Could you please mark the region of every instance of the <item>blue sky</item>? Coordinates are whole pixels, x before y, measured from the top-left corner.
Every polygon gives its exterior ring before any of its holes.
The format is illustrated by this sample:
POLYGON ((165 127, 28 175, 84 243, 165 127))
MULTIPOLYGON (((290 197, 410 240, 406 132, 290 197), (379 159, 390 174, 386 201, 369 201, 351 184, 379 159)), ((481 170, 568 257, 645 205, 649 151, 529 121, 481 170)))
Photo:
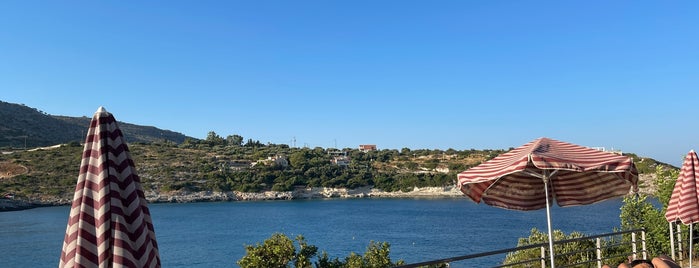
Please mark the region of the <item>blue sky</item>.
POLYGON ((354 148, 361 144, 376 144, 379 149, 508 149, 543 136, 582 145, 622 150, 679 166, 685 154, 699 145, 696 104, 699 100, 699 3, 693 1, 203 1, 0 1, 0 100, 30 106, 53 115, 90 116, 102 105, 120 121, 172 130, 201 139, 211 130, 224 137, 235 134, 263 142, 291 144, 294 138, 297 146, 354 148))

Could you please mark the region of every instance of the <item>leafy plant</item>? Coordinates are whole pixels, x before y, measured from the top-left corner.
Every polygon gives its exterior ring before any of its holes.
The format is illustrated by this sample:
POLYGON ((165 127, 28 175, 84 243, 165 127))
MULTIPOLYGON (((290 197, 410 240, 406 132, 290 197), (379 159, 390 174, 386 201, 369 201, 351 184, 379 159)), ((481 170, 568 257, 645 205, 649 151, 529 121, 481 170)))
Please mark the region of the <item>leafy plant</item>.
POLYGON ((353 252, 342 261, 337 258, 331 259, 324 250, 315 263, 311 260, 316 257, 318 250, 317 246, 309 245, 301 235, 297 236, 295 240, 298 242, 298 250, 292 240, 285 235, 280 233, 275 233, 261 244, 259 242, 256 246, 246 245, 246 255, 236 263, 243 268, 279 268, 290 267, 301 268, 386 268, 403 264, 404 261, 392 262, 389 256, 390 250, 390 245, 386 242, 381 243, 371 242, 363 256, 353 252))
POLYGON ((646 232, 646 246, 649 254, 652 256, 663 254, 668 254, 667 249, 670 249, 669 230, 669 225, 664 216, 664 214, 669 202, 675 182, 679 174, 679 170, 665 168, 658 166, 655 170, 656 179, 654 183, 656 187, 656 198, 659 204, 653 204, 647 195, 641 194, 628 196, 624 198, 624 203, 621 208, 620 218, 622 230, 628 230, 644 228, 646 232))
MULTIPOLYGON (((554 251, 556 254, 555 262, 557 266, 566 264, 579 263, 595 259, 594 253, 587 251, 580 252, 580 249, 587 248, 594 248, 595 244, 593 240, 581 240, 564 244, 554 245, 554 251)), ((503 262, 504 265, 521 263, 530 260, 537 260, 541 258, 541 253, 540 248, 533 248, 509 253, 503 262)), ((519 238, 517 247, 549 242, 548 241, 548 234, 533 228, 530 232, 529 238, 519 238)), ((552 230, 554 240, 560 240, 580 238, 584 237, 583 233, 573 232, 568 235, 564 234, 561 230, 552 230)), ((514 267, 532 267, 532 262, 511 266, 514 267)))

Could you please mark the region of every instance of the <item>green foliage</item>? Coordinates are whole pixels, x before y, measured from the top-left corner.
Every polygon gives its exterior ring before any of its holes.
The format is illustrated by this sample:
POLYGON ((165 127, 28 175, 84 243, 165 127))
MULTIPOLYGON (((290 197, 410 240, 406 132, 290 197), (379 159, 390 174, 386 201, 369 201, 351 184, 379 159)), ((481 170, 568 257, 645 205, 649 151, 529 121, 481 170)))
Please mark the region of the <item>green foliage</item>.
POLYGON ((311 261, 316 257, 318 250, 316 246, 309 245, 301 235, 297 236, 295 239, 299 245, 298 250, 291 239, 289 239, 285 234, 275 233, 261 244, 259 243, 255 246, 246 245, 246 255, 236 262, 241 268, 275 268, 292 267, 291 264, 296 268, 309 268, 313 267, 320 268, 386 268, 404 264, 404 261, 392 262, 389 256, 390 250, 390 246, 387 242, 379 243, 371 241, 364 255, 360 255, 353 252, 342 261, 338 258, 331 259, 325 251, 318 257, 316 262, 311 261))
POLYGON ((227 136, 226 140, 227 144, 232 145, 240 146, 243 144, 243 140, 244 140, 242 136, 235 134, 237 135, 231 135, 227 136))
POLYGON ((246 255, 237 262, 243 268, 265 267, 274 268, 279 268, 288 267, 288 265, 291 261, 298 260, 296 249, 291 239, 284 235, 276 233, 270 238, 264 241, 262 245, 258 243, 257 246, 246 245, 246 255))
MULTIPOLYGON (((656 178, 653 183, 656 190, 654 195, 658 202, 654 203, 647 195, 639 194, 626 196, 623 201, 619 216, 621 220, 621 230, 646 229, 646 248, 650 256, 656 256, 662 254, 667 254, 670 247, 668 222, 665 218, 665 210, 670 199, 679 171, 678 169, 660 165, 645 158, 643 169, 653 169, 656 178)), ((603 243, 610 245, 619 245, 614 247, 604 247, 604 256, 623 256, 613 259, 609 259, 607 263, 619 263, 625 260, 624 256, 631 251, 631 234, 622 236, 620 241, 609 240, 603 243)), ((526 259, 537 258, 540 254, 538 249, 531 249, 510 254, 505 258, 505 263, 516 263, 526 259)), ((547 242, 547 235, 536 230, 532 230, 530 238, 520 239, 518 246, 547 242)), ((556 263, 577 263, 588 260, 595 256, 573 255, 563 259, 556 258, 556 263)), ((554 246, 558 256, 564 255, 574 249, 593 245, 587 245, 587 241, 580 245, 566 245, 563 249, 558 245, 554 246)), ((561 231, 554 231, 554 238, 558 240, 579 237, 578 233, 573 233, 569 236, 565 236, 561 231)))
POLYGON ((363 257, 357 255, 351 254, 352 262, 350 262, 350 257, 347 258, 348 267, 359 268, 386 267, 390 267, 403 264, 401 260, 394 264, 391 260, 389 256, 390 252, 390 246, 388 242, 378 243, 371 241, 363 257), (361 258, 361 262, 359 261, 361 258))
POLYGON ((662 207, 664 211, 667 207, 673 191, 675 183, 678 177, 679 177, 680 169, 670 169, 659 166, 655 170, 656 179, 655 183, 656 187, 656 192, 655 196, 658 200, 662 207))
MULTIPOLYGON (((656 197, 660 206, 654 205, 648 198, 648 196, 641 194, 625 197, 621 210, 620 217, 622 230, 628 230, 644 228, 646 232, 646 244, 648 252, 652 256, 663 254, 668 254, 667 250, 670 248, 669 233, 669 225, 664 216, 676 180, 680 170, 656 167, 655 172, 656 177, 655 185, 657 189, 656 197)), ((631 240, 627 236, 626 240, 631 240)))
MULTIPOLYGON (((555 262, 557 266, 574 263, 579 263, 595 259, 594 253, 589 251, 577 252, 583 248, 594 248, 595 244, 594 240, 583 240, 564 244, 554 245, 554 251, 556 254, 555 262)), ((504 265, 522 262, 528 260, 532 260, 541 258, 541 253, 540 248, 533 248, 509 253, 506 257, 503 263, 504 265)), ((517 247, 543 243, 548 243, 548 234, 533 228, 530 233, 530 236, 526 238, 519 238, 517 247)), ((568 239, 572 239, 584 237, 583 233, 573 232, 566 236, 561 230, 553 230, 553 236, 555 241, 568 239)), ((518 265, 511 267, 531 267, 532 263, 518 265)))
MULTIPOLYGON (((633 196, 628 196, 624 198, 624 204, 621 208, 620 219, 621 217, 621 226, 622 230, 645 229, 646 235, 646 245, 649 255, 654 256, 660 254, 667 254, 667 251, 670 247, 668 235, 669 235, 668 223, 664 217, 664 211, 654 206, 650 201, 646 195, 641 194, 633 196)), ((630 234, 624 237, 625 242, 631 240, 630 234)), ((627 252, 631 252, 630 246, 628 246, 627 252)))
POLYGON ((207 137, 205 141, 211 146, 222 145, 226 145, 227 140, 223 139, 221 136, 217 135, 214 131, 210 131, 209 133, 208 131, 207 137))
MULTIPOLYGON (((363 152, 356 149, 344 149, 340 152, 347 155, 351 161, 347 167, 331 163, 337 149, 309 148, 291 148, 287 145, 265 144, 249 139, 245 145, 241 145, 243 136, 233 135, 224 139, 212 131, 205 140, 188 139, 182 144, 163 142, 128 144, 144 189, 162 192, 227 191, 253 192, 268 191, 291 191, 297 188, 318 187, 346 188, 351 189, 368 186, 385 191, 411 191, 416 187, 440 187, 454 185, 457 173, 462 171, 504 151, 501 150, 477 150, 457 151, 452 149, 447 151, 435 150, 386 149, 378 151, 363 152), (278 156, 285 157, 289 165, 280 165, 266 159, 278 156), (437 167, 450 169, 448 173, 436 171, 437 167)), ((71 200, 79 170, 82 146, 75 141, 67 146, 49 150, 17 151, 8 155, 0 155, 0 163, 11 161, 28 169, 28 173, 0 180, 0 193, 13 193, 19 197, 34 200, 71 200)), ((653 161, 646 159, 649 164, 653 161)))

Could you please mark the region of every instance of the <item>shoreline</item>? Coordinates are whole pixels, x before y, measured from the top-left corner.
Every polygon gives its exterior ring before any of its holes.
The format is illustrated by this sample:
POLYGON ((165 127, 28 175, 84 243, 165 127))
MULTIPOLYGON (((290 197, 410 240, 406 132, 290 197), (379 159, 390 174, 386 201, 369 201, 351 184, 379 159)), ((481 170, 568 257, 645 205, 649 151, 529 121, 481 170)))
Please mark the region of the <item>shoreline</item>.
POLYGON ((193 192, 184 192, 158 193, 150 191, 145 193, 148 202, 153 203, 179 203, 202 202, 233 201, 259 201, 282 200, 294 200, 344 198, 403 198, 426 197, 460 197, 465 196, 457 188, 450 186, 448 187, 425 187, 421 188, 415 187, 411 192, 387 192, 375 189, 372 187, 364 187, 353 189, 320 187, 306 188, 300 188, 293 191, 286 191, 282 192, 274 191, 268 191, 257 193, 250 193, 233 191, 227 192, 215 192, 211 191, 193 192))
MULTIPOLYGON (((454 186, 447 186, 443 187, 415 187, 412 191, 408 192, 397 191, 395 192, 387 192, 375 189, 372 187, 362 187, 354 189, 320 187, 304 188, 299 188, 292 191, 286 191, 282 192, 274 191, 268 191, 257 193, 250 193, 234 191, 224 192, 205 191, 197 192, 178 191, 165 193, 150 191, 145 191, 146 200, 150 203, 180 203, 213 202, 258 201, 289 200, 330 199, 376 198, 465 198, 464 194, 454 186)), ((0 199, 0 212, 25 210, 39 207, 71 205, 71 200, 60 199, 52 200, 43 200, 39 202, 30 202, 21 200, 7 199, 0 199)))

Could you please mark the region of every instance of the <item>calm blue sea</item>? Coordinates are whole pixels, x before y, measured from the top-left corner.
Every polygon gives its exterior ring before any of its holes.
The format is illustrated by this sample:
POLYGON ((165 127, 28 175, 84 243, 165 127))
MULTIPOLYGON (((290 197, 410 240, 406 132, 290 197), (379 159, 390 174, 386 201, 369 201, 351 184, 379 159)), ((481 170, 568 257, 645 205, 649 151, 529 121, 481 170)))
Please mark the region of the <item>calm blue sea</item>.
MULTIPOLYGON (((329 256, 343 258, 351 252, 363 254, 370 241, 390 242, 392 260, 402 260, 412 263, 514 247, 519 237, 527 237, 532 227, 546 232, 546 210, 526 212, 504 210, 472 202, 466 199, 334 199, 326 200, 239 202, 174 204, 149 204, 160 250, 163 267, 237 267, 236 261, 245 255, 244 245, 260 243, 276 232, 284 233, 292 238, 301 233, 308 242, 327 252, 329 256)), ((69 206, 40 208, 22 211, 0 213, 0 267, 57 267, 69 211, 69 206)), ((612 232, 619 224, 619 212, 622 202, 618 199, 592 205, 564 208, 553 206, 552 211, 552 226, 565 232, 578 231, 589 235, 612 232)), ((498 264, 502 257, 452 263, 452 267, 479 267, 498 264)))

